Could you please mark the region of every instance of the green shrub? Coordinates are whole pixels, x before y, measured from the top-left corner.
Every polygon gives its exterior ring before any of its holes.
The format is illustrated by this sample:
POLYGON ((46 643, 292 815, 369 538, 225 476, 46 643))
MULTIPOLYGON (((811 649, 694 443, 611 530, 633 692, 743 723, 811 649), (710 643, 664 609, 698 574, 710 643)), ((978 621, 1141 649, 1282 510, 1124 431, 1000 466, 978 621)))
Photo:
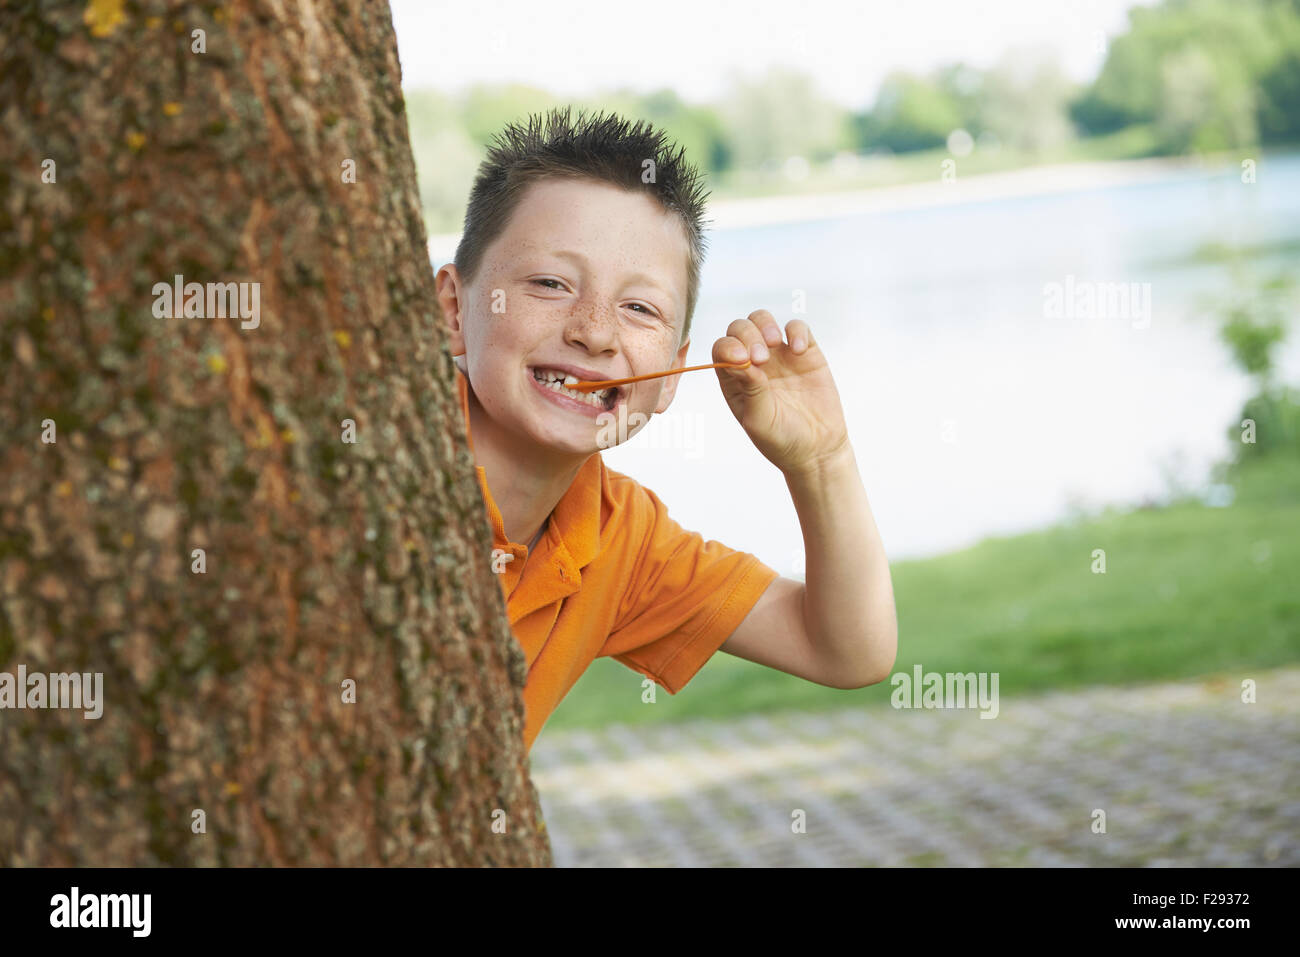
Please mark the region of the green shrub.
POLYGON ((1250 397, 1243 408, 1240 421, 1229 428, 1228 434, 1235 447, 1234 457, 1237 462, 1278 454, 1300 457, 1300 390, 1280 386, 1250 397), (1254 439, 1247 442, 1244 436, 1254 439))

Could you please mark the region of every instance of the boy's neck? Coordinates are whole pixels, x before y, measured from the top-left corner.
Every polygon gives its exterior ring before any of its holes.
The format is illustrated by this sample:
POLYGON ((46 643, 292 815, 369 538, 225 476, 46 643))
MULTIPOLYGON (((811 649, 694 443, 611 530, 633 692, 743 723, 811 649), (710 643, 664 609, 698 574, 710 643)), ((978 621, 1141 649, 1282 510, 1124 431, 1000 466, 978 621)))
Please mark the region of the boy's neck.
POLYGON ((507 539, 512 542, 527 543, 531 552, 535 536, 540 534, 548 517, 570 486, 587 459, 575 461, 550 455, 528 455, 529 450, 497 431, 491 418, 485 413, 471 389, 468 393, 469 422, 475 464, 484 470, 494 503, 501 515, 507 539))

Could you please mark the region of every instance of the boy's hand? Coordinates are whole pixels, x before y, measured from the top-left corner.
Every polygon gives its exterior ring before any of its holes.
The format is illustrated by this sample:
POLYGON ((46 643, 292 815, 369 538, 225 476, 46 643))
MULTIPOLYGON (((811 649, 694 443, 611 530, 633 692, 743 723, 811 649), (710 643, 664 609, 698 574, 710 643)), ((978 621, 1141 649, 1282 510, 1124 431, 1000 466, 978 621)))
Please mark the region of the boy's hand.
POLYGON ((758 310, 728 326, 727 335, 714 342, 712 362, 743 362, 750 358, 751 366, 715 370, 728 406, 760 452, 787 475, 811 472, 851 451, 840 399, 824 356, 805 322, 796 319, 786 325, 787 342, 771 312, 758 310))

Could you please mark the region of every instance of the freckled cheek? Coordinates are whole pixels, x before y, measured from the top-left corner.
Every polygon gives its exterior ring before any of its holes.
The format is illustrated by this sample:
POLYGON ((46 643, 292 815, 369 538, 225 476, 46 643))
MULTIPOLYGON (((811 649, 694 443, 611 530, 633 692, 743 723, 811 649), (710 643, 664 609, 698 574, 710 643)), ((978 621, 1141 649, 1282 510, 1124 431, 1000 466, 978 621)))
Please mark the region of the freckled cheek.
POLYGON ((640 385, 647 387, 637 404, 645 409, 649 410, 655 408, 658 404, 661 398, 663 387, 663 379, 641 383, 640 385))
MULTIPOLYGON (((631 356, 630 366, 633 375, 641 375, 661 371, 671 366, 671 356, 665 358, 661 347, 648 347, 639 350, 631 356)), ((636 405, 651 408, 658 404, 663 390, 668 380, 663 378, 637 383, 632 386, 636 405)))
POLYGON ((535 326, 526 313, 517 309, 503 313, 493 313, 489 311, 480 318, 478 330, 479 334, 478 339, 480 346, 490 354, 498 355, 511 352, 525 346, 529 340, 531 331, 535 326))
POLYGON ((504 312, 492 312, 490 305, 483 315, 484 342, 501 347, 512 345, 526 345, 535 341, 555 324, 545 305, 522 295, 516 295, 504 300, 504 312))

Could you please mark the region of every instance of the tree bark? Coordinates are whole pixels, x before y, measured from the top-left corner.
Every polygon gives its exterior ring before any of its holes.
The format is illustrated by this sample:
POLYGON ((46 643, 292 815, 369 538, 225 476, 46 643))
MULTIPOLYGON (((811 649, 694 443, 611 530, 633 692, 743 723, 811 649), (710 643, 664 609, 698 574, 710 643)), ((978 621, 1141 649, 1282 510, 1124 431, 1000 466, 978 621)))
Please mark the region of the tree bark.
POLYGON ((7 865, 549 865, 552 859, 522 743, 524 663, 490 567, 492 544, 458 405, 419 205, 389 6, 367 0, 266 0, 221 4, 94 0, 7 7, 0 24, 0 370, 0 672, 103 673, 102 718, 71 709, 0 709, 0 863, 7 865), (167 315, 159 285, 257 282, 260 316, 167 315))

